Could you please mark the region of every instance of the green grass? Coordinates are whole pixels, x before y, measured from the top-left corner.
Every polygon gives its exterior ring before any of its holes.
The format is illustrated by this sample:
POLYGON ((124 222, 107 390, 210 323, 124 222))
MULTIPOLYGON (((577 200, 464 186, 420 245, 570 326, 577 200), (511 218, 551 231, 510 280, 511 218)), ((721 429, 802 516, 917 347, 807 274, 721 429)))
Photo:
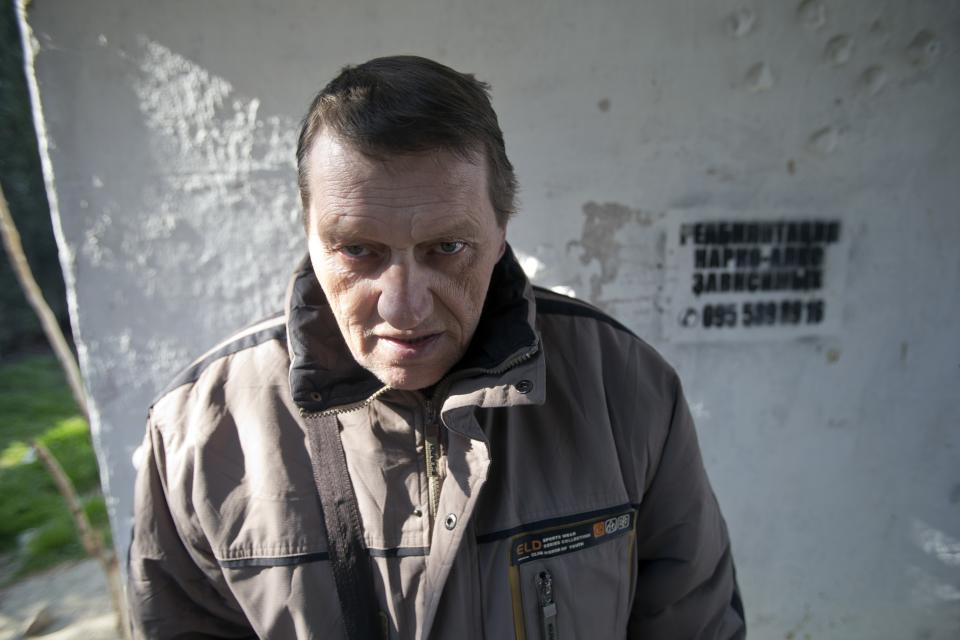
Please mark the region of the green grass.
POLYGON ((67 507, 46 470, 33 454, 29 444, 34 438, 44 444, 57 458, 81 495, 87 515, 109 543, 109 530, 104 500, 99 492, 99 476, 88 427, 78 411, 58 363, 51 355, 33 355, 8 363, 0 363, 0 553, 7 555, 18 568, 15 575, 20 576, 85 555, 67 507))

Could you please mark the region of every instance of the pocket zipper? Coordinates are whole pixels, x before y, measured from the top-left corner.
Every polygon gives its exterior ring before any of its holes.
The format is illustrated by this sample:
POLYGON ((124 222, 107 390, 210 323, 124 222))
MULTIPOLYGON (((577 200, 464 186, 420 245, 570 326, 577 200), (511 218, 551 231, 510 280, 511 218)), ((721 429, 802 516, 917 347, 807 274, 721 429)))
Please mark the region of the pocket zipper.
POLYGON ((536 575, 536 584, 537 588, 540 612, 542 636, 544 640, 558 640, 557 617, 557 605, 554 598, 553 580, 552 575, 549 571, 543 570, 536 575))

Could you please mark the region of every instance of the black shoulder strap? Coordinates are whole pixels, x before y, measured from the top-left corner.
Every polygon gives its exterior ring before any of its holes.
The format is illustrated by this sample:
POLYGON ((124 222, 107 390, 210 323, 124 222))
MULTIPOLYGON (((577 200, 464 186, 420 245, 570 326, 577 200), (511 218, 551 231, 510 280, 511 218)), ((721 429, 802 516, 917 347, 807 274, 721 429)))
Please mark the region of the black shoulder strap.
POLYGON ((363 535, 362 523, 347 466, 336 416, 311 416, 306 419, 313 473, 322 506, 330 559, 348 640, 380 640, 383 636, 379 607, 374 589, 373 576, 363 535))

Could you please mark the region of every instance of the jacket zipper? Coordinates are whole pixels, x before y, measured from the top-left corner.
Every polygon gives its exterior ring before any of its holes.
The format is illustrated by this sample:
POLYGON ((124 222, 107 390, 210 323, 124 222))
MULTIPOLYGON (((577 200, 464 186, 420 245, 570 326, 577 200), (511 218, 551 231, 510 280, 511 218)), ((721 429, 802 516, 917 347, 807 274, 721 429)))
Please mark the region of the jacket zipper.
POLYGON ((300 408, 300 415, 305 418, 313 418, 334 415, 340 415, 361 409, 367 406, 392 388, 387 385, 385 385, 370 396, 364 400, 359 402, 318 412, 313 412, 300 408))
MULTIPOLYGON (((432 531, 439 507, 441 484, 439 465, 441 455, 436 410, 436 403, 430 399, 426 401, 425 438, 425 463, 427 475, 428 499, 428 535, 432 535, 432 531)), ((496 368, 462 372, 462 375, 444 379, 438 385, 433 397, 442 399, 441 388, 445 394, 447 388, 457 379, 476 373, 487 375, 499 375, 532 358, 539 350, 539 344, 535 343, 530 349, 517 357, 496 368)), ((349 413, 364 408, 392 388, 385 385, 363 401, 348 405, 318 412, 311 412, 300 408, 301 417, 312 418, 349 413)))
POLYGON ((537 573, 536 580, 537 592, 539 604, 542 638, 545 640, 558 640, 557 613, 557 605, 554 596, 553 580, 552 575, 547 569, 537 573))
POLYGON ((426 399, 426 417, 424 427, 425 463, 427 478, 428 500, 428 535, 432 535, 432 531, 439 507, 439 500, 441 485, 439 466, 441 454, 439 439, 439 427, 436 423, 435 406, 431 399, 426 399))
MULTIPOLYGON (((430 399, 426 399, 425 443, 425 462, 427 473, 428 495, 429 532, 432 537, 432 528, 439 509, 441 482, 439 470, 439 464, 441 453, 439 438, 439 426, 436 413, 437 403, 430 399)), ((534 356, 539 351, 539 346, 536 342, 530 350, 496 368, 480 370, 476 372, 485 375, 500 375, 534 356)), ((432 397, 442 401, 448 388, 458 379, 475 373, 469 370, 442 380, 438 384, 432 397)))

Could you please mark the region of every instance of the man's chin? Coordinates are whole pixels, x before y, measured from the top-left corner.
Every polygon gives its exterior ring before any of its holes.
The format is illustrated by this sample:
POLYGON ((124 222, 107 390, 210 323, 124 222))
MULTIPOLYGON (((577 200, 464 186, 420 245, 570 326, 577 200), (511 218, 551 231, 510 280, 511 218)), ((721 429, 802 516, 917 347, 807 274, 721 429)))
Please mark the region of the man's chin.
POLYGON ((385 384, 394 389, 412 391, 424 389, 438 383, 443 376, 444 371, 438 371, 434 368, 428 369, 416 367, 386 366, 372 372, 385 384))

